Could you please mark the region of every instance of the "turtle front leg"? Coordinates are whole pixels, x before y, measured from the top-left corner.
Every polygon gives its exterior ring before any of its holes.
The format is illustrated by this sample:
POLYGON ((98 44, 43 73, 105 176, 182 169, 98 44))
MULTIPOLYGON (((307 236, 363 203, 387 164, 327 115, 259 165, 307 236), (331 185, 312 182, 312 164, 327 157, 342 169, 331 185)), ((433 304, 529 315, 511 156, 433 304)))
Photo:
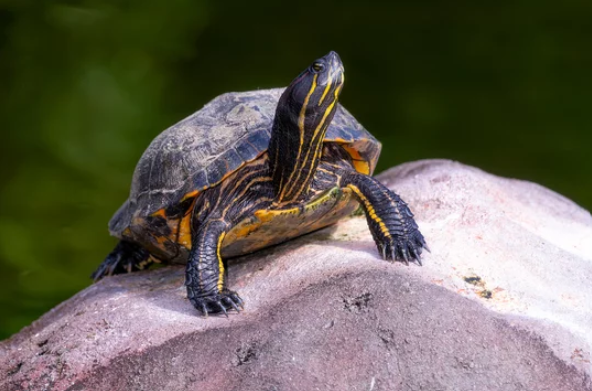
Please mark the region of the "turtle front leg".
POLYGON ((421 266, 421 253, 424 248, 429 251, 424 238, 419 229, 407 204, 397 195, 373 177, 361 174, 355 171, 346 171, 341 175, 340 186, 351 189, 361 204, 365 211, 369 227, 379 252, 383 259, 400 260, 408 264, 410 260, 414 260, 421 266))
POLYGON ((192 249, 189 255, 186 271, 186 284, 188 298, 194 307, 206 317, 210 313, 222 312, 227 316, 227 310, 233 309, 239 312, 243 302, 236 292, 226 289, 226 276, 224 264, 220 254, 222 241, 229 229, 229 224, 223 220, 210 220, 203 223, 192 237, 192 249))
POLYGON ((95 282, 107 276, 135 271, 144 269, 153 262, 149 252, 144 248, 138 244, 123 240, 121 240, 114 249, 91 275, 91 277, 95 282))

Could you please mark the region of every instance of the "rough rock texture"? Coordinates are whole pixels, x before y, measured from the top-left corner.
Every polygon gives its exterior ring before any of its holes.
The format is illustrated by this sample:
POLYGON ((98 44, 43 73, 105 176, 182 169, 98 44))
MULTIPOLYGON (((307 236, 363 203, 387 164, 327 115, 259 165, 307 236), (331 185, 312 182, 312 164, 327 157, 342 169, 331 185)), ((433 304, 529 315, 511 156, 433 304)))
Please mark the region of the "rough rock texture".
POLYGON ((455 162, 436 160, 404 164, 383 174, 381 179, 408 201, 433 252, 425 255, 423 268, 380 261, 363 217, 354 217, 328 229, 234 261, 230 268, 230 286, 240 291, 247 304, 245 312, 224 317, 199 318, 185 297, 182 268, 174 267, 108 278, 77 294, 10 339, 0 343, 0 390, 460 390, 592 390, 592 216, 570 201, 536 184, 497 177, 455 162))

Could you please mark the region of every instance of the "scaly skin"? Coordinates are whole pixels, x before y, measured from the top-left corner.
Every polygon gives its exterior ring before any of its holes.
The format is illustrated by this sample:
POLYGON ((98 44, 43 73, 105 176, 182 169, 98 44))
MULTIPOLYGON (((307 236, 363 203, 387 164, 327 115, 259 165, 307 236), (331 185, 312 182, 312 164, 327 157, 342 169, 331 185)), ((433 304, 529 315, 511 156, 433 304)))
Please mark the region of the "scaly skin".
POLYGON ((193 306, 204 314, 222 312, 227 315, 227 310, 233 309, 239 312, 243 302, 237 293, 226 288, 225 268, 220 253, 221 242, 230 225, 225 220, 210 220, 200 227, 196 235, 194 235, 192 249, 186 269, 186 278, 187 296, 193 306))
POLYGON ((399 196, 384 186, 375 178, 352 171, 347 171, 341 177, 340 186, 351 188, 364 209, 367 219, 369 228, 382 258, 386 260, 395 260, 399 259, 408 264, 410 260, 415 261, 421 266, 421 253, 424 248, 429 251, 425 240, 418 227, 408 206, 399 196))
POLYGON ((168 188, 169 173, 186 175, 167 167, 173 163, 194 166, 184 160, 192 151, 179 156, 178 149, 168 150, 167 144, 185 148, 179 139, 160 138, 141 163, 150 169, 137 171, 136 192, 134 200, 143 199, 142 203, 126 202, 113 220, 111 230, 125 239, 128 231, 134 234, 130 239, 139 245, 123 239, 92 276, 97 280, 104 276, 142 268, 153 257, 142 246, 157 246, 164 259, 188 256, 185 283, 189 302, 205 316, 212 313, 227 314, 229 310, 241 310, 243 302, 237 293, 228 289, 224 262, 221 253, 226 234, 246 219, 279 211, 275 216, 299 216, 304 220, 312 215, 305 215, 306 206, 326 190, 339 187, 353 193, 364 209, 370 230, 383 259, 422 263, 419 256, 427 245, 406 203, 396 194, 367 174, 371 173, 380 147, 377 141, 373 147, 356 149, 341 137, 325 144, 326 133, 336 112, 337 102, 344 83, 343 65, 336 53, 332 52, 313 63, 284 90, 277 106, 268 148, 256 143, 262 140, 261 135, 238 144, 225 159, 218 159, 205 172, 206 178, 197 182, 186 182, 189 192, 178 194, 168 188), (237 150, 250 149, 261 153, 238 168, 240 160, 237 150), (172 158, 155 167, 165 171, 153 175, 161 181, 152 183, 152 163, 156 156, 172 158), (149 208, 152 202, 165 206, 155 212, 149 208), (127 229, 130 220, 136 230, 127 229), (136 206, 148 207, 149 214, 136 206))

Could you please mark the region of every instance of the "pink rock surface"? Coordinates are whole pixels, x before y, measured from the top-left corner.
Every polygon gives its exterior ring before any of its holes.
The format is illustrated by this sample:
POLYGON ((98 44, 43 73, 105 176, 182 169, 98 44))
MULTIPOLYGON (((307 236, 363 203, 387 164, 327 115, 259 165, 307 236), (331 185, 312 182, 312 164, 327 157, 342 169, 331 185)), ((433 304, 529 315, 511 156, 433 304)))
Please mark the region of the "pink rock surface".
POLYGON ((380 261, 363 217, 348 218, 335 226, 273 248, 231 261, 229 283, 247 301, 244 312, 225 317, 200 318, 185 297, 182 266, 107 278, 72 297, 11 338, 0 343, 0 390, 463 390, 592 390, 590 355, 592 335, 592 216, 569 200, 533 183, 500 178, 455 162, 436 160, 403 164, 381 175, 381 179, 409 203, 433 253, 424 256, 424 268, 380 261))

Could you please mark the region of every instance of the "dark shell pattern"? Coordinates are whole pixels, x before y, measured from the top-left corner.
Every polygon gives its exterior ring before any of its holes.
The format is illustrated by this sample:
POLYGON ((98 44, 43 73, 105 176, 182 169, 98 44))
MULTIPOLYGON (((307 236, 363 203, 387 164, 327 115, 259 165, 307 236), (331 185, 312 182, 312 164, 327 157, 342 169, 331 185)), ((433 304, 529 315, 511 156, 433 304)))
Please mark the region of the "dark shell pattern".
MULTIPOLYGON (((253 160, 266 151, 270 138, 270 133, 277 103, 284 88, 236 93, 226 93, 215 98, 200 110, 167 129, 154 139, 139 160, 134 173, 129 198, 114 215, 109 224, 110 232, 119 238, 123 231, 130 226, 133 217, 144 216, 179 203, 190 192, 204 190, 219 183, 225 176, 241 167, 245 163, 253 160)), ((380 144, 346 109, 339 105, 335 116, 328 129, 325 141, 345 144, 354 149, 370 165, 370 173, 374 170, 380 149, 380 144)))

